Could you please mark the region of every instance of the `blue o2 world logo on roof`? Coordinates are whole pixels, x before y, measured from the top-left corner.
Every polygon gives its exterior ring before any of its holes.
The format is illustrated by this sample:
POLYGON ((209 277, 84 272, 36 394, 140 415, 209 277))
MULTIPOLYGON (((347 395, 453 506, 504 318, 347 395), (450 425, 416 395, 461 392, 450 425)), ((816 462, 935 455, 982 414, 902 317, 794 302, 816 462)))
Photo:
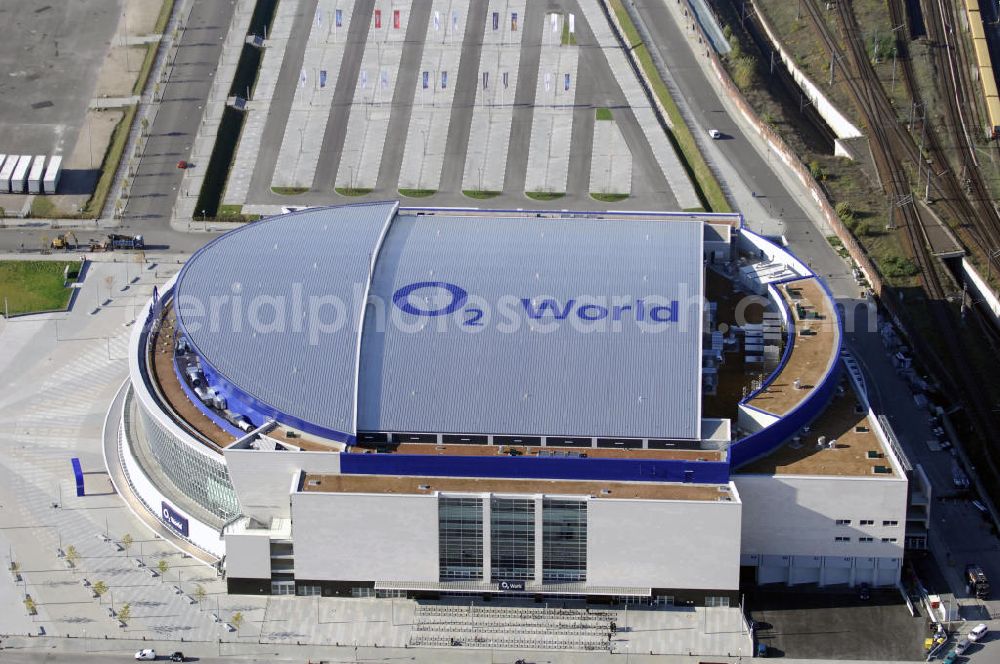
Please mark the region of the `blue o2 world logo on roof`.
POLYGON ((456 284, 443 281, 420 281, 403 286, 393 293, 393 304, 403 313, 418 317, 441 317, 456 314, 463 318, 462 326, 481 327, 490 309, 495 308, 508 322, 525 318, 531 321, 558 323, 564 321, 592 324, 602 321, 620 322, 629 320, 647 325, 659 326, 680 322, 680 305, 678 300, 655 296, 644 297, 583 295, 563 300, 547 296, 525 297, 505 296, 493 304, 471 296, 467 290, 456 284))

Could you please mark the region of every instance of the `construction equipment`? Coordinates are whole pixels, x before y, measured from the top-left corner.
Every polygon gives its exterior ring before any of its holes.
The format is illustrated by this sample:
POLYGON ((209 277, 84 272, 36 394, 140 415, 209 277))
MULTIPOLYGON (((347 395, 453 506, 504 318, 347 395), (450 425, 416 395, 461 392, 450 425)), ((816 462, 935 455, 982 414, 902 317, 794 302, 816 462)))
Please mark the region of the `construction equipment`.
POLYGON ((77 249, 78 241, 74 233, 71 231, 57 236, 51 241, 50 245, 52 249, 73 250, 77 249))
POLYGON ((142 235, 135 235, 109 234, 106 240, 89 239, 89 247, 91 252, 108 251, 112 251, 116 249, 128 249, 139 250, 144 249, 144 241, 142 235))

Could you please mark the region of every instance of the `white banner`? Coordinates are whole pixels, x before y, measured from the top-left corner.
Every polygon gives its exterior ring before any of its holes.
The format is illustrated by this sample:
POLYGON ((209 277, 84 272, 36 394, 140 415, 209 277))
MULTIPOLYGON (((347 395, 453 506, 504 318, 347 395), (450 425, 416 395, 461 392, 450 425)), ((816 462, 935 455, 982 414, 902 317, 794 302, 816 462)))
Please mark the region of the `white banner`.
POLYGON ((570 34, 575 33, 575 14, 571 13, 569 15, 569 30, 570 34))

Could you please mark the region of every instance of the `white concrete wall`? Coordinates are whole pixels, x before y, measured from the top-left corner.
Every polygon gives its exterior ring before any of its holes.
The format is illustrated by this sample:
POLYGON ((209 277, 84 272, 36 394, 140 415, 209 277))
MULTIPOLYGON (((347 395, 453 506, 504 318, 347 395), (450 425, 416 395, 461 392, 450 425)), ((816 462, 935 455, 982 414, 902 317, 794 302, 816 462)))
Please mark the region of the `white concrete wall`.
MULTIPOLYGON (((861 137, 861 132, 847 118, 798 67, 794 60, 787 52, 762 13, 758 11, 757 15, 769 39, 776 49, 785 65, 808 99, 813 102, 820 116, 824 119, 834 132, 838 139, 861 137)), ((844 72, 842 67, 838 66, 835 75, 838 79, 843 78, 844 72)))
POLYGON ((271 577, 270 538, 269 531, 264 531, 260 534, 229 534, 225 535, 226 551, 226 572, 228 577, 235 578, 267 579, 271 577))
POLYGON ((290 488, 294 477, 301 471, 335 474, 340 474, 340 454, 334 452, 278 451, 239 449, 225 449, 224 454, 231 481, 237 494, 242 513, 268 525, 273 518, 289 518, 291 514, 290 505, 290 488))
POLYGON ((970 284, 991 313, 995 323, 1000 324, 1000 302, 992 290, 967 258, 962 258, 962 269, 963 273, 970 284))
POLYGON ((348 581, 397 580, 437 582, 439 577, 438 554, 438 501, 434 495, 352 494, 310 492, 292 494, 292 512, 296 578, 308 580, 333 580, 348 581))
POLYGON ((810 556, 902 558, 906 517, 907 485, 905 479, 893 478, 737 475, 732 476, 743 502, 742 551, 744 555, 810 556), (851 526, 837 526, 836 519, 851 519, 851 526), (870 543, 859 542, 858 537, 871 536, 875 540, 870 543), (883 520, 896 520, 898 526, 882 526, 883 520), (859 522, 866 519, 874 520, 874 526, 861 526, 859 522), (851 542, 836 542, 836 536, 849 536, 851 542), (882 543, 882 537, 896 538, 896 543, 882 543))
POLYGON ((588 557, 587 584, 593 586, 621 586, 692 589, 735 590, 739 584, 741 506, 740 502, 651 501, 608 499, 591 499, 588 504, 588 557))
POLYGON ((737 423, 740 429, 748 433, 755 433, 770 426, 781 419, 774 415, 762 412, 741 404, 738 408, 738 416, 737 423))

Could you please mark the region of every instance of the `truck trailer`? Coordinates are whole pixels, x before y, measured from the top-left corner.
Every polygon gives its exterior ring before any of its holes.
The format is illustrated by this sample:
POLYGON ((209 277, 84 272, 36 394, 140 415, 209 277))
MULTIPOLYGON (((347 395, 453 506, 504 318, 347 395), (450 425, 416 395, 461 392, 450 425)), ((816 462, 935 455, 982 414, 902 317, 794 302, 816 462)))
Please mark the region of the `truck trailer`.
POLYGON ((56 194, 62 171, 62 155, 54 155, 49 158, 43 180, 43 190, 45 194, 56 194))
POLYGON ((34 156, 27 180, 27 192, 33 194, 41 194, 43 191, 42 186, 45 170, 45 155, 34 156))
POLYGON ((13 172, 19 158, 17 155, 7 155, 5 161, 1 167, 0 165, 0 192, 5 193, 10 193, 11 189, 10 183, 13 172))
POLYGON ((25 192, 26 188, 28 172, 30 168, 32 157, 28 155, 20 155, 10 177, 10 182, 9 189, 10 193, 20 194, 25 192))

